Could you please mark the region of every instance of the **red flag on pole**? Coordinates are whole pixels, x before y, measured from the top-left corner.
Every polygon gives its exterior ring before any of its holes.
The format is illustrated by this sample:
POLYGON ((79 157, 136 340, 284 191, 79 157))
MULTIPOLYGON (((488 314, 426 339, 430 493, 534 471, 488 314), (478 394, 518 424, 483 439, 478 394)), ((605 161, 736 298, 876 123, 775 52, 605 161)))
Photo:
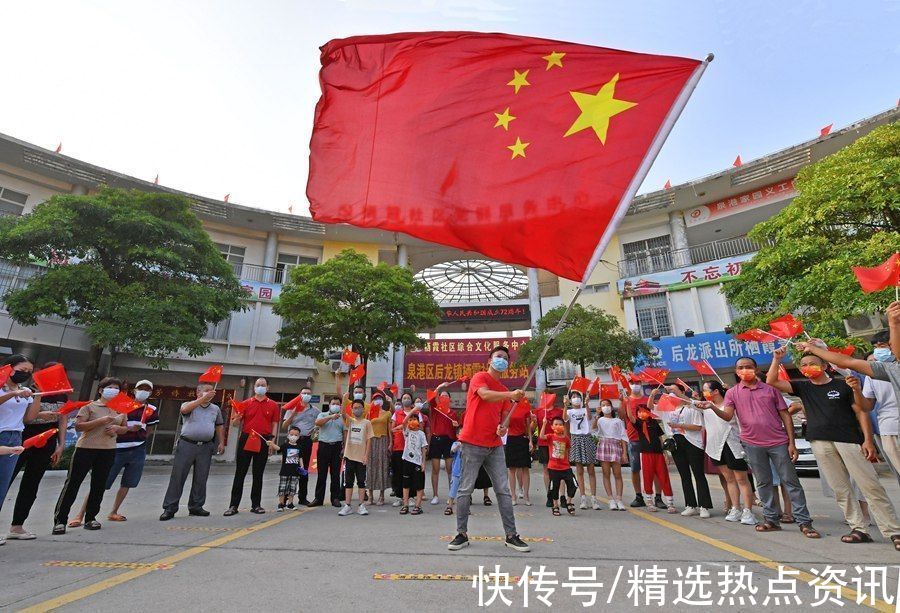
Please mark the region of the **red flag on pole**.
POLYGON ((783 364, 780 364, 778 371, 778 380, 790 382, 791 379, 786 368, 783 364))
POLYGON ((672 186, 670 180, 667 180, 664 186, 664 189, 669 190, 667 189, 671 189, 672 186))
POLYGON ((426 390, 426 402, 430 402, 429 403, 437 397, 437 392, 434 390, 426 390))
POLYGON ((569 389, 572 391, 579 391, 582 395, 586 394, 591 384, 590 380, 584 377, 576 376, 573 380, 571 384, 569 389))
POLYGON ((60 141, 59 143, 55 150, 55 153, 61 153, 62 148, 62 144, 60 141))
POLYGON ((738 154, 733 163, 733 167, 738 167, 742 166, 742 162, 740 154, 739 156, 738 154))
POLYGON ((314 220, 403 232, 431 242, 476 252, 501 261, 540 268, 570 279, 583 280, 602 254, 649 164, 707 63, 690 59, 634 53, 521 36, 468 32, 430 32, 353 37, 329 42, 322 48, 320 80, 323 92, 315 112, 307 193, 314 220), (416 160, 414 172, 410 172, 410 160, 416 160))
POLYGON ((600 398, 603 399, 614 400, 619 398, 619 387, 615 384, 601 384, 600 393, 600 398))
POLYGON ((0 368, 0 386, 5 385, 9 378, 12 373, 13 369, 11 365, 5 365, 0 368))
POLYGON ((654 406, 654 410, 661 412, 670 412, 675 410, 680 407, 682 403, 681 400, 669 394, 662 394, 654 406))
POLYGON ((42 394, 51 394, 69 392, 73 390, 72 385, 68 379, 63 365, 58 363, 43 369, 36 371, 32 374, 32 380, 39 389, 42 394))
POLYGON ((600 393, 600 380, 598 376, 592 382, 588 391, 588 396, 598 396, 600 393))
POLYGON ((140 408, 141 404, 124 392, 120 392, 119 394, 110 400, 106 401, 106 406, 116 412, 126 415, 135 409, 140 408))
POLYGON ((550 393, 542 393, 539 403, 538 410, 548 410, 554 406, 557 400, 556 394, 550 393))
POLYGON ((626 376, 622 373, 621 369, 617 366, 612 366, 609 370, 611 378, 616 382, 622 387, 625 392, 630 391, 631 384, 626 376))
POLYGON ((826 126, 825 126, 820 129, 820 137, 828 135, 830 133, 833 126, 833 123, 826 126))
POLYGON ((853 267, 852 269, 859 282, 863 292, 870 293, 883 290, 892 287, 900 286, 900 251, 889 257, 886 261, 875 267, 853 267))
POLYGON ((787 339, 790 339, 804 332, 803 323, 795 319, 793 315, 789 313, 770 322, 769 327, 772 333, 777 336, 787 339))
POLYGON ((212 365, 199 377, 198 382, 203 383, 209 383, 216 384, 220 382, 223 370, 223 365, 212 365))
POLYGON ((228 203, 230 198, 230 193, 229 193, 224 196, 223 201, 226 203, 228 203))
POLYGON ((248 436, 242 450, 252 453, 257 453, 261 451, 262 447, 262 440, 260 436, 258 436, 256 432, 254 432, 248 436))
POLYGON ((82 407, 88 405, 92 401, 75 401, 71 400, 66 402, 59 408, 57 412, 61 415, 67 415, 71 413, 76 411, 82 407))
POLYGON ((701 375, 708 376, 717 376, 717 373, 707 360, 688 360, 689 364, 693 368, 701 375))
POLYGON ((679 378, 676 378, 675 382, 689 393, 693 392, 693 388, 685 382, 679 378))
POLYGON ((349 372, 349 382, 351 385, 356 382, 360 380, 365 376, 366 370, 364 365, 361 364, 349 372))
POLYGON ((735 338, 745 341, 750 342, 752 341, 766 343, 775 342, 779 340, 785 340, 771 333, 758 328, 754 328, 742 333, 735 335, 735 338))
POLYGON ((667 369, 645 367, 641 372, 637 374, 638 378, 643 381, 651 384, 664 385, 664 382, 670 371, 667 369))
POLYGON ((248 408, 250 403, 250 398, 243 401, 240 401, 232 397, 231 401, 231 405, 235 413, 239 415, 242 415, 244 411, 248 408))
POLYGON ((399 390, 398 384, 392 383, 390 387, 389 386, 389 390, 391 393, 392 397, 396 398, 398 394, 399 390))
POLYGON ((43 448, 51 438, 58 433, 58 428, 52 428, 50 429, 28 438, 23 442, 23 446, 25 449, 36 448, 43 448))
POLYGON ((852 356, 855 351, 855 346, 851 345, 846 345, 848 346, 842 348, 832 347, 828 347, 828 350, 834 352, 843 354, 847 356, 852 356))
POLYGON ((349 349, 345 349, 342 354, 341 361, 351 366, 355 365, 359 357, 359 354, 349 349))
POLYGON ((154 415, 155 411, 151 406, 147 406, 143 412, 141 418, 141 423, 146 424, 149 419, 154 415))
POLYGON ((296 408, 305 409, 306 405, 302 402, 301 395, 298 395, 283 405, 283 410, 287 411, 292 410, 296 408))

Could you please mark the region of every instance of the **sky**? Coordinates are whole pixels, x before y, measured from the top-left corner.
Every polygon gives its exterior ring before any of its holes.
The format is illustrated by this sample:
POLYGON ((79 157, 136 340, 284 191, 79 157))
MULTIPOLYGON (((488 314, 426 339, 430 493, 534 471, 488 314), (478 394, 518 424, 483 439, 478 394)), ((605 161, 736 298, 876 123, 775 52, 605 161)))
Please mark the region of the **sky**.
POLYGON ((669 178, 674 185, 727 168, 739 153, 745 162, 818 135, 820 127, 833 123, 836 129, 897 105, 900 88, 900 1, 704 1, 370 0, 144 1, 54 0, 23 2, 0 1, 0 55, 3 59, 0 132, 53 150, 61 142, 63 154, 134 176, 193 193, 265 209, 307 214, 305 191, 312 120, 318 95, 319 47, 332 38, 403 31, 464 30, 520 34, 635 51, 700 58, 712 51, 716 56, 639 191, 659 190, 669 178))

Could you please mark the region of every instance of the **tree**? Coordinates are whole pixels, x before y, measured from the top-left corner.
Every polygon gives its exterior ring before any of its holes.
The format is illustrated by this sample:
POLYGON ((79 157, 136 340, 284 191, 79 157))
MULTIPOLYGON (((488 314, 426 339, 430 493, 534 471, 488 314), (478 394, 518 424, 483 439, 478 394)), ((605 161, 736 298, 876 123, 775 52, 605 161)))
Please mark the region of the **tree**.
POLYGON ((59 316, 83 327, 91 342, 79 397, 89 397, 104 348, 114 353, 126 351, 148 359, 154 367, 165 367, 166 357, 181 350, 196 358, 209 350, 201 340, 209 324, 224 320, 231 312, 242 308, 242 289, 230 265, 224 260, 190 208, 189 199, 178 195, 104 188, 94 195, 56 194, 25 216, 0 218, 0 256, 18 262, 32 261, 49 262, 48 267, 25 287, 6 293, 5 300, 10 316, 21 325, 36 325, 40 316, 59 316))
POLYGON ((433 328, 439 323, 439 308, 425 285, 415 280, 410 269, 384 264, 373 265, 364 254, 348 249, 322 264, 296 266, 291 271, 290 280, 283 288, 273 310, 284 320, 275 351, 285 357, 294 358, 303 354, 323 361, 329 353, 348 347, 360 354, 363 362, 386 355, 391 346, 422 347, 425 341, 417 334, 433 328))
POLYGON ((725 285, 724 293, 732 305, 745 313, 733 324, 737 330, 763 326, 771 319, 789 312, 797 315, 811 334, 837 343, 847 335, 841 320, 859 314, 883 311, 893 296, 893 291, 863 294, 850 266, 875 266, 900 249, 900 121, 876 129, 847 147, 801 170, 796 179, 798 194, 790 204, 772 218, 756 226, 749 236, 762 245, 752 261, 746 263, 738 280, 725 285))
MULTIPOLYGON (((619 366, 630 370, 636 364, 651 360, 653 348, 635 333, 624 330, 615 317, 596 307, 575 304, 565 322, 562 329, 550 347, 542 365, 543 368, 554 369, 560 361, 569 361, 579 365, 581 374, 585 376, 585 365, 596 363, 619 366)), ((519 351, 517 362, 533 367, 550 333, 556 326, 566 308, 561 306, 549 311, 539 320, 532 337, 519 351)))

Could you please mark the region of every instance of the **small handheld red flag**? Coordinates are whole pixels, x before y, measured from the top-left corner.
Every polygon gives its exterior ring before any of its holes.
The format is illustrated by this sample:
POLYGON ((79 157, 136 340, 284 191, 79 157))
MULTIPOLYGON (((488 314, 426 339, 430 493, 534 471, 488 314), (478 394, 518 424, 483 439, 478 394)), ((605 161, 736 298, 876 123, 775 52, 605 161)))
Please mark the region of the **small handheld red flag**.
POLYGON ((708 360, 688 360, 689 364, 701 375, 708 376, 717 376, 717 374, 713 367, 709 364, 708 360))
POLYGON ((23 442, 23 446, 25 449, 36 448, 43 448, 51 438, 58 433, 58 428, 52 428, 27 439, 23 442))
POLYGON ((689 393, 691 393, 693 390, 690 385, 689 385, 685 382, 679 378, 676 378, 675 382, 689 393))
POLYGON ((600 393, 600 380, 597 376, 592 382, 590 387, 588 391, 588 396, 598 396, 600 393))
POLYGON ((842 348, 832 347, 828 347, 828 350, 834 352, 842 354, 848 356, 852 356, 855 351, 855 346, 851 345, 846 345, 848 346, 842 348))
POLYGON ((778 371, 778 380, 790 382, 791 379, 787 370, 783 364, 780 364, 778 371))
POLYGON ((773 343, 780 340, 788 340, 775 335, 758 328, 754 328, 742 333, 735 335, 735 338, 748 342, 773 343))
POLYGON ((629 391, 631 386, 631 385, 627 377, 622 373, 621 369, 617 366, 612 366, 610 369, 610 374, 614 381, 618 382, 624 391, 629 391))
POLYGON ((646 367, 637 375, 639 379, 648 383, 654 383, 658 385, 664 385, 664 382, 670 371, 667 369, 646 367))
POLYGON ((143 412, 141 419, 141 423, 146 424, 149 419, 153 417, 155 411, 151 406, 147 406, 143 412))
POLYGON ((557 398, 556 394, 550 393, 542 393, 539 404, 538 409, 543 410, 548 410, 554 406, 556 402, 557 398))
POLYGON ((789 313, 770 322, 769 326, 772 333, 785 339, 790 339, 804 332, 803 323, 795 319, 793 315, 789 313))
POLYGON ((669 394, 663 394, 657 402, 654 407, 655 410, 661 412, 670 412, 675 410, 681 406, 681 399, 680 399, 669 394))
POLYGON ((871 268, 863 267, 853 267, 852 269, 864 293, 870 293, 880 291, 892 287, 900 286, 900 251, 890 256, 886 261, 879 265, 871 268))
POLYGON ((301 395, 297 395, 297 396, 286 403, 282 407, 284 411, 292 410, 296 408, 300 408, 301 410, 306 408, 301 398, 301 395))
POLYGON ((116 412, 122 414, 126 415, 137 408, 141 406, 136 400, 124 392, 120 392, 119 394, 110 400, 106 401, 106 406, 116 412))
POLYGON ((570 386, 570 391, 578 391, 583 395, 587 392, 589 388, 591 383, 589 379, 580 376, 576 376, 573 380, 570 386))
POLYGON ((359 354, 349 349, 345 349, 342 354, 341 359, 342 362, 352 366, 354 366, 359 358, 359 354))
POLYGON ((76 411, 82 407, 88 405, 92 401, 73 401, 71 400, 66 402, 61 406, 57 412, 61 415, 67 415, 71 413, 76 411))
POLYGON ((619 398, 619 390, 617 384, 601 384, 600 393, 600 398, 603 399, 614 400, 619 398))
POLYGON ((386 381, 382 381, 382 382, 378 384, 377 389, 378 391, 382 391, 382 392, 388 387, 388 383, 386 381))
POLYGON ((436 398, 437 394, 438 393, 434 390, 426 390, 426 402, 431 402, 436 398))
POLYGON ((261 441, 261 437, 257 436, 255 432, 248 436, 246 441, 243 447, 243 450, 252 453, 257 453, 261 451, 262 447, 261 441))
POLYGON ((351 385, 356 382, 360 380, 365 376, 366 370, 364 365, 360 364, 360 365, 350 371, 349 380, 351 385))
POLYGON ((32 378, 35 384, 40 390, 42 394, 51 394, 69 392, 73 390, 72 385, 69 381, 64 368, 63 364, 56 364, 33 373, 32 378))
POLYGON ((233 398, 230 400, 233 411, 239 415, 242 415, 245 410, 249 407, 249 399, 242 401, 233 398))
POLYGON ((198 382, 203 383, 209 383, 216 384, 220 382, 223 370, 223 365, 212 365, 199 377, 198 382))
POLYGON ((12 366, 8 365, 3 365, 5 366, 0 367, 0 386, 5 385, 9 378, 12 373, 12 366))
POLYGON ((389 389, 389 390, 394 398, 396 398, 398 394, 399 390, 398 384, 392 383, 389 389))
POLYGON ((438 399, 437 406, 442 412, 446 413, 450 410, 451 406, 451 399, 447 396, 442 396, 438 399))

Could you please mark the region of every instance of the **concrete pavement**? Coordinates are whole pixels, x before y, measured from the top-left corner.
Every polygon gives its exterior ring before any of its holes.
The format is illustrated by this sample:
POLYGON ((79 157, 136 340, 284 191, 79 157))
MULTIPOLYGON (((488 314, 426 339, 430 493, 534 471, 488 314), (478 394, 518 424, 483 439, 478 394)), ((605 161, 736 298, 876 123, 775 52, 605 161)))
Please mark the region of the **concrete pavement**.
MULTIPOLYGON (((124 524, 105 521, 113 495, 108 493, 99 518, 104 528, 97 533, 73 528, 64 536, 50 536, 52 508, 64 480, 64 472, 48 472, 27 527, 39 537, 34 541, 11 541, 0 549, 0 609, 107 611, 137 608, 143 613, 186 609, 238 611, 260 606, 295 611, 356 611, 387 607, 400 610, 470 611, 494 595, 493 609, 522 608, 527 591, 528 607, 547 607, 536 598, 543 594, 555 609, 579 611, 594 592, 596 609, 615 610, 665 603, 668 610, 696 610, 689 602, 737 610, 767 610, 796 602, 793 596, 775 594, 779 588, 796 594, 804 608, 823 600, 820 610, 855 610, 857 593, 863 598, 873 592, 868 575, 898 562, 900 555, 872 528, 875 544, 847 545, 838 540, 847 530, 834 501, 823 497, 817 478, 802 479, 821 540, 804 539, 795 525, 786 525, 781 533, 758 534, 750 527, 726 522, 720 508, 709 520, 643 511, 577 511, 576 517, 553 517, 543 505, 544 487, 537 469, 532 476, 533 507, 516 506, 520 535, 534 540, 531 553, 523 554, 504 547, 501 540, 474 540, 464 551, 447 552, 445 540, 455 534, 455 516, 443 516, 443 505, 426 505, 422 516, 399 516, 395 507, 370 505, 370 516, 338 517, 332 506, 275 514, 276 466, 268 467, 263 500, 270 513, 260 516, 249 514, 249 476, 241 514, 224 518, 233 467, 215 466, 209 482, 208 518, 188 517, 184 508, 172 522, 158 521, 169 468, 148 465, 141 486, 131 492, 121 512, 129 518, 124 524), (513 578, 510 590, 491 589, 484 583, 473 588, 472 577, 480 568, 493 573, 496 564, 513 578), (515 578, 543 567, 550 573, 515 586, 515 578), (739 567, 752 574, 751 590, 741 589, 739 567), (833 573, 830 587, 807 585, 829 571, 833 573), (801 571, 799 576, 784 575, 779 583, 779 563, 801 571), (602 583, 603 587, 585 587, 584 583, 602 583), (843 608, 827 598, 843 600, 843 608)), ((496 505, 484 508, 476 495, 470 526, 471 537, 498 537, 503 534, 496 505)), ((873 607, 887 610, 899 587, 896 565, 886 571, 887 583, 873 607)), ((0 521, 9 522, 18 482, 7 495, 0 521)), ((893 500, 900 500, 900 489, 891 477, 881 479, 893 500)), ((716 504, 721 505, 722 493, 716 478, 709 479, 716 504)), ((677 474, 671 473, 677 501, 681 499, 677 474)), ((626 471, 625 498, 632 491, 626 471)), ((446 495, 445 475, 440 483, 446 495)))

